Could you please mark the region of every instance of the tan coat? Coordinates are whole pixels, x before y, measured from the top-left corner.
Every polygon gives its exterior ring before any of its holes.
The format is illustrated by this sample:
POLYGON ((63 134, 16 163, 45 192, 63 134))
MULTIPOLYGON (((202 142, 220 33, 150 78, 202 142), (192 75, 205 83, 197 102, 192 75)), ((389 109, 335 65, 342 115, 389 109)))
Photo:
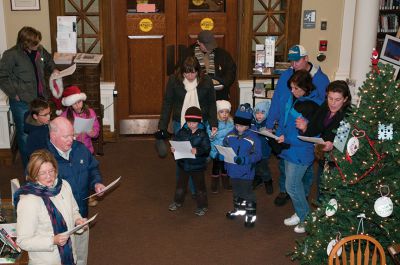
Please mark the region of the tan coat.
MULTIPOLYGON (((17 243, 23 250, 28 251, 29 257, 29 264, 57 265, 62 263, 57 246, 53 242, 54 233, 49 214, 43 201, 39 196, 30 194, 28 195, 21 195, 17 210, 17 243)), ((60 193, 56 196, 50 198, 53 203, 63 216, 69 230, 75 226, 75 221, 81 217, 78 206, 73 196, 71 188, 67 181, 59 179, 57 181, 63 181, 60 193)), ((76 260, 76 252, 74 236, 71 236, 74 259, 76 260)))

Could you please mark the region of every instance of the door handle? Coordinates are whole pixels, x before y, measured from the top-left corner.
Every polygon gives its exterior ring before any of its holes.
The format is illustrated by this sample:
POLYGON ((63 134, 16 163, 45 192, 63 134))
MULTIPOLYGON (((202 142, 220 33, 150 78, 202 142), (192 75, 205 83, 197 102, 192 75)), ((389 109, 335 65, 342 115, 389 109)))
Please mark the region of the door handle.
POLYGON ((166 66, 167 74, 168 76, 174 73, 175 67, 175 45, 170 45, 168 46, 167 47, 167 56, 166 60, 167 68, 166 66))

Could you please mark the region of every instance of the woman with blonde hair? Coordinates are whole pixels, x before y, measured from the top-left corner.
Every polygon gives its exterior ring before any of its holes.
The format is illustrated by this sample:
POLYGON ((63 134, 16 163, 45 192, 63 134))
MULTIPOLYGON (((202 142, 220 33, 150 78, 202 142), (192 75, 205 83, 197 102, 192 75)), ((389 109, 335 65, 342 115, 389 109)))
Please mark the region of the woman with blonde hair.
POLYGON ((29 254, 29 264, 75 264, 76 257, 74 237, 62 234, 77 225, 84 223, 86 219, 81 217, 78 206, 73 196, 70 185, 65 181, 58 177, 58 166, 56 161, 52 154, 47 150, 41 149, 31 154, 27 169, 27 178, 28 182, 17 191, 14 196, 14 204, 17 210, 17 244, 29 254))

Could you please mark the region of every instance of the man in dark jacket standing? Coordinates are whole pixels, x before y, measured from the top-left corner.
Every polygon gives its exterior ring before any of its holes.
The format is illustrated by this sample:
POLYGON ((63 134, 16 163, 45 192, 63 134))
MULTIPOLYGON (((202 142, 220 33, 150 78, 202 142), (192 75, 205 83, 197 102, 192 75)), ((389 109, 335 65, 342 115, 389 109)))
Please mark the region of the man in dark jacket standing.
POLYGON ((216 93, 216 100, 229 100, 229 91, 236 78, 236 65, 230 54, 222 48, 219 48, 215 39, 213 32, 208 30, 204 30, 199 33, 197 43, 193 45, 189 48, 189 55, 193 55, 197 58, 204 73, 209 75, 213 82, 216 93))
POLYGON ((58 72, 51 56, 40 44, 42 37, 40 31, 30 27, 23 27, 18 33, 17 44, 13 47, 5 51, 0 61, 0 88, 9 98, 10 107, 16 127, 16 133, 18 146, 24 166, 27 164, 26 146, 27 136, 24 132, 24 115, 28 110, 29 103, 35 98, 40 97, 47 99, 48 95, 46 87, 45 76, 45 71, 49 74, 58 72))
MULTIPOLYGON (((63 179, 67 180, 71 187, 75 199, 79 207, 80 214, 86 219, 88 216, 88 200, 84 199, 89 196, 89 191, 93 189, 96 193, 101 191, 106 187, 102 184, 102 180, 99 168, 99 163, 86 147, 80 142, 73 140, 74 134, 74 130, 72 125, 69 120, 63 117, 57 117, 49 124, 50 134, 50 139, 48 142, 48 149, 54 156, 58 163, 59 176, 63 179)), ((76 235, 77 253, 77 265, 87 264, 88 247, 89 239, 89 232, 88 230, 80 235, 76 235)))

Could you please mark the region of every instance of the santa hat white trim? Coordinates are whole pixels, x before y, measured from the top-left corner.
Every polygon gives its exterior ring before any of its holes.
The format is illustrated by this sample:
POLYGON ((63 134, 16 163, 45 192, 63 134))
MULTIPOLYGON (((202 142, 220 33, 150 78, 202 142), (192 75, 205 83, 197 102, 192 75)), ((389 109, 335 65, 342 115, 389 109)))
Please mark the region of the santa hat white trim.
POLYGON ((61 98, 62 95, 64 90, 63 82, 62 78, 58 78, 58 79, 49 80, 49 85, 51 92, 54 97, 58 99, 61 98), (55 83, 55 84, 53 83, 54 81, 55 83))
POLYGON ((78 94, 74 94, 67 97, 64 97, 62 100, 62 104, 65 106, 71 106, 80 100, 85 101, 87 97, 85 93, 82 93, 78 94))

